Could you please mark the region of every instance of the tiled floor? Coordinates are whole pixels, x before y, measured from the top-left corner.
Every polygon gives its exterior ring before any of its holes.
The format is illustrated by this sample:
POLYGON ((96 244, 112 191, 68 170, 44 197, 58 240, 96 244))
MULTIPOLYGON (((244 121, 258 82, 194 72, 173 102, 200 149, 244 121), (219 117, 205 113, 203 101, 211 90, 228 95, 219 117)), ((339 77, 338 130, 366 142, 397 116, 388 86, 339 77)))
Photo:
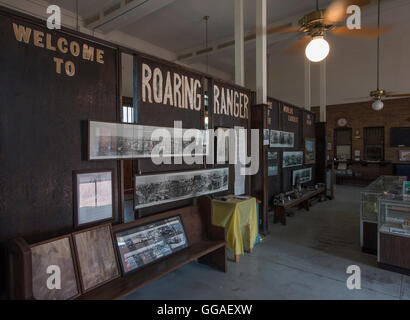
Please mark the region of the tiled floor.
POLYGON ((192 263, 132 293, 125 299, 301 299, 410 299, 410 277, 377 268, 376 256, 365 254, 360 251, 359 226, 359 202, 361 189, 356 187, 337 186, 336 200, 318 203, 308 212, 301 210, 294 210, 295 215, 288 219, 288 226, 271 225, 271 234, 260 244, 256 246, 252 255, 242 256, 239 264, 228 262, 228 272, 225 274, 198 263, 192 263), (347 290, 346 281, 349 275, 345 271, 349 265, 358 265, 361 270, 361 290, 347 290))

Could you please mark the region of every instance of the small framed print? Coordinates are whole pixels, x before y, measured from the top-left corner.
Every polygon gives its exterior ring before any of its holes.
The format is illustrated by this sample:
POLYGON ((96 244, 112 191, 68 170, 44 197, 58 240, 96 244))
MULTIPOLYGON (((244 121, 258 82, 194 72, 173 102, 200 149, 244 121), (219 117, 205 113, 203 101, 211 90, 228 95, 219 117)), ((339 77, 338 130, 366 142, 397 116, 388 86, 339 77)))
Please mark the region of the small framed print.
POLYGON ((67 235, 42 242, 30 246, 32 262, 32 277, 33 297, 37 300, 70 300, 78 297, 81 293, 76 263, 75 262, 73 246, 71 235, 67 235), (60 278, 60 289, 51 289, 47 287, 48 280, 51 276, 50 271, 55 272, 58 267, 60 278))
POLYGON ((111 224, 103 225, 76 232, 72 234, 73 240, 78 266, 80 283, 83 293, 87 292, 119 277, 120 275, 117 257, 115 252, 113 239, 112 235, 111 224))
POLYGON ((304 154, 305 158, 305 164, 314 164, 316 161, 316 139, 312 138, 305 138, 305 150, 304 154))
POLYGON ((399 161, 404 162, 410 162, 410 150, 399 150, 399 161))
POLYGON ((91 225, 100 222, 112 220, 114 217, 114 207, 113 203, 114 195, 113 183, 114 171, 113 169, 103 169, 101 170, 92 170, 74 171, 73 175, 74 185, 74 224, 75 228, 91 225))

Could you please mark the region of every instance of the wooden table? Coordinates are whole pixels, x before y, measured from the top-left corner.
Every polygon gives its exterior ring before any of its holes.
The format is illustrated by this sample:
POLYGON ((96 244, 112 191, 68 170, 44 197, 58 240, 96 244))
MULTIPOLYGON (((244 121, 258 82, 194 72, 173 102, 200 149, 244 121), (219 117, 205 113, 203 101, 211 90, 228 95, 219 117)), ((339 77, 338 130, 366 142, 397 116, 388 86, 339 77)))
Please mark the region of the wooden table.
POLYGON ((274 205, 274 223, 276 223, 280 222, 284 225, 286 225, 286 209, 288 209, 296 206, 301 205, 303 206, 305 210, 309 211, 310 206, 309 201, 311 199, 316 196, 327 193, 325 187, 320 187, 320 188, 304 193, 303 196, 297 199, 293 199, 289 201, 287 201, 283 204, 280 204, 274 205))

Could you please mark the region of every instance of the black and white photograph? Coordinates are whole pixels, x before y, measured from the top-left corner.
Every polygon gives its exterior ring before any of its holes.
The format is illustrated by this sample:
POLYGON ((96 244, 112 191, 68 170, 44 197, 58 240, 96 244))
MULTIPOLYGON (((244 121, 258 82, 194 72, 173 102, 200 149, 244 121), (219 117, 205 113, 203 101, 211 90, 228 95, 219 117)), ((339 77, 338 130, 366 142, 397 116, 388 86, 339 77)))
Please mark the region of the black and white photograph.
POLYGON ((229 168, 219 168, 217 169, 190 171, 176 172, 165 174, 135 176, 135 210, 142 208, 161 204, 219 192, 228 190, 229 184, 229 168))
POLYGON ((278 166, 276 165, 272 165, 274 166, 268 166, 268 176, 274 176, 278 175, 278 166))
POLYGON ((181 139, 189 129, 182 129, 181 137, 174 142, 174 128, 159 127, 130 124, 93 121, 89 121, 89 160, 120 159, 149 158, 153 156, 160 156, 165 157, 191 155, 184 152, 186 147, 195 141, 196 145, 194 152, 198 156, 203 156, 207 155, 207 146, 206 131, 202 130, 196 130, 197 135, 189 139, 181 139), (153 132, 157 130, 158 138, 153 138, 153 132), (151 154, 156 146, 159 146, 155 149, 159 154, 151 154))
POLYGON ((123 274, 129 273, 174 253, 188 247, 188 242, 180 216, 176 216, 171 218, 157 221, 149 224, 136 227, 115 233, 115 237, 118 250, 117 250, 123 274))
POLYGON ((294 151, 290 152, 283 152, 283 162, 282 167, 284 168, 303 165, 303 152, 301 151, 294 151))
POLYGON ((299 178, 300 183, 304 183, 308 182, 312 180, 312 168, 303 168, 305 169, 294 170, 292 174, 292 185, 295 186, 296 184, 296 179, 299 178))
POLYGON ((294 146, 294 133, 292 132, 287 132, 274 130, 270 130, 270 147, 285 148, 293 148, 294 146))
POLYGON ((278 152, 270 151, 268 151, 268 163, 276 163, 278 159, 278 152))
POLYGON ((270 143, 270 130, 268 129, 263 129, 263 145, 269 145, 270 143))
POLYGON ((113 219, 113 169, 108 169, 106 170, 94 170, 74 171, 74 187, 75 209, 75 227, 108 220, 113 219))

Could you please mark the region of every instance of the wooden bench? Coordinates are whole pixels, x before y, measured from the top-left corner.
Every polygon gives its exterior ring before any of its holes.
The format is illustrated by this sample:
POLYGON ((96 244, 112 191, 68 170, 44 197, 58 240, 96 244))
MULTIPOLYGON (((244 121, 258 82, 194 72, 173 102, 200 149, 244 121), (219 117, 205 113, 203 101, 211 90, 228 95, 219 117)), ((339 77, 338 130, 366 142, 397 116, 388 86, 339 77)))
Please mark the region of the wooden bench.
POLYGON ((326 191, 325 187, 321 187, 316 190, 308 191, 304 193, 302 197, 288 201, 287 200, 284 204, 280 204, 274 205, 274 223, 276 223, 280 222, 284 225, 286 225, 286 209, 287 209, 300 205, 302 205, 305 210, 309 211, 310 205, 310 200, 315 197, 326 193, 326 191))
MULTIPOLYGON (((212 200, 208 197, 200 197, 197 201, 197 205, 174 210, 140 219, 129 223, 113 226, 113 232, 120 231, 140 225, 174 216, 181 215, 189 243, 189 247, 166 258, 127 275, 116 279, 79 296, 78 300, 100 300, 119 299, 133 292, 137 289, 173 271, 194 260, 213 267, 226 273, 225 229, 212 224, 212 200)), ((9 252, 10 298, 15 299, 33 299, 32 286, 31 254, 29 246, 21 237, 12 241, 9 246, 9 252)))

